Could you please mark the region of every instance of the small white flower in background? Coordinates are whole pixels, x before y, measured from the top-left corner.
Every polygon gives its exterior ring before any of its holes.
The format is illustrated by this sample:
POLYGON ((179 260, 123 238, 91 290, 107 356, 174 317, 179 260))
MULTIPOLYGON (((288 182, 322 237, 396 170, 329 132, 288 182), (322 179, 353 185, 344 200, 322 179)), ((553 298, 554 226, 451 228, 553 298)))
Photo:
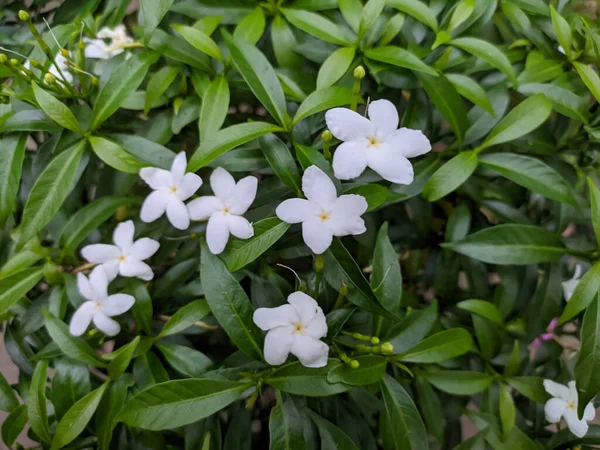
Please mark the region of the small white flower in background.
POLYGON ((108 59, 125 51, 126 46, 134 42, 134 40, 128 34, 125 26, 121 24, 114 29, 110 29, 106 27, 102 28, 97 34, 97 39, 84 38, 84 42, 87 44, 85 48, 85 55, 87 58, 108 59), (108 44, 105 40, 109 40, 108 44))
MULTIPOLYGON (((59 52, 56 55, 54 60, 56 64, 60 69, 63 75, 61 76, 56 66, 52 62, 49 66, 47 72, 55 76, 57 79, 62 80, 70 84, 74 83, 73 82, 73 75, 70 71, 70 68, 67 63, 68 60, 59 52)), ((27 69, 31 70, 31 64, 28 59, 23 65, 27 69)))
POLYGON ((147 281, 153 279, 153 273, 151 267, 142 261, 154 255, 159 248, 160 244, 155 240, 148 238, 142 238, 134 242, 135 227, 131 220, 119 224, 115 229, 113 235, 113 240, 115 245, 103 244, 95 244, 84 247, 81 251, 82 256, 90 262, 102 265, 108 278, 112 280, 119 274, 126 277, 137 277, 147 281))
POLYGON ((557 48, 557 49, 560 53, 565 54, 564 47, 563 49, 562 45, 559 45, 557 48))
POLYGON ((581 273, 581 265, 577 264, 572 278, 566 281, 562 282, 562 286, 564 298, 568 302, 572 296, 576 288, 580 281, 581 273))
POLYGON ((84 333, 92 321, 97 328, 109 336, 113 336, 119 333, 120 329, 120 325, 110 317, 119 315, 130 309, 133 305, 135 301, 133 296, 126 294, 115 294, 109 296, 107 292, 108 284, 108 278, 103 268, 100 266, 94 269, 90 274, 89 279, 81 273, 78 274, 78 287, 81 294, 87 301, 82 304, 73 315, 70 324, 70 331, 72 335, 79 336, 84 333))
POLYGON ((544 408, 546 420, 551 423, 557 423, 564 418, 570 431, 576 436, 580 438, 584 436, 588 430, 588 425, 587 421, 593 420, 595 416, 595 410, 591 401, 585 408, 582 420, 579 420, 577 412, 578 402, 578 398, 575 381, 569 381, 568 387, 547 379, 543 381, 545 390, 554 397, 547 401, 544 408))
POLYGON ((265 337, 264 354, 266 362, 272 365, 279 365, 285 362, 290 352, 296 356, 304 367, 315 368, 327 366, 329 347, 319 339, 326 336, 328 330, 324 313, 315 300, 303 292, 295 292, 288 296, 288 304, 273 308, 259 308, 254 312, 253 319, 256 325, 263 330, 268 332, 265 337))
POLYGON ((236 183, 233 177, 224 168, 216 168, 210 176, 210 184, 215 196, 205 196, 192 200, 187 206, 192 220, 208 220, 206 238, 209 249, 213 254, 220 254, 224 249, 228 241, 230 234, 240 239, 248 239, 254 235, 254 230, 251 223, 242 216, 252 204, 256 196, 258 180, 254 175, 243 178, 236 183))
POLYGON ((170 171, 158 168, 141 168, 139 175, 154 191, 144 200, 140 215, 143 222, 152 222, 158 219, 166 212, 167 218, 173 226, 181 230, 188 229, 190 222, 190 217, 184 201, 191 197, 202 185, 202 180, 196 173, 186 173, 187 160, 185 152, 180 152, 173 161, 170 171))
POLYGON ((395 183, 408 185, 413 181, 414 173, 412 165, 407 158, 415 157, 429 152, 431 148, 429 140, 421 131, 404 128, 398 129, 399 119, 396 107, 389 100, 377 100, 369 104, 368 113, 370 120, 347 108, 335 108, 327 111, 325 117, 328 128, 334 136, 343 142, 336 150, 333 157, 333 167, 336 178, 346 180, 357 178, 368 166, 384 179, 395 183))
POLYGON ((286 223, 302 223, 302 231, 304 242, 315 254, 322 254, 328 249, 332 242, 333 236, 359 235, 366 231, 365 223, 360 216, 365 213, 368 207, 367 202, 363 196, 352 194, 341 195, 338 199, 335 186, 329 177, 320 169, 316 166, 309 166, 304 173, 302 180, 302 188, 307 199, 287 199, 276 208, 276 215, 286 223))

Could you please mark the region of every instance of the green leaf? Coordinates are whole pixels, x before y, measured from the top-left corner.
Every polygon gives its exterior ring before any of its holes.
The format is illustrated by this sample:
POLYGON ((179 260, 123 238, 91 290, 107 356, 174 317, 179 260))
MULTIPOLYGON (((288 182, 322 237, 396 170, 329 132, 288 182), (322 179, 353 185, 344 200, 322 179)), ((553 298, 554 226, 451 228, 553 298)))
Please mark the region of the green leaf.
POLYGON ((127 281, 127 291, 135 298, 135 302, 132 308, 132 312, 139 327, 148 335, 152 335, 153 315, 153 309, 152 300, 144 283, 142 280, 135 278, 129 278, 127 281))
POLYGON ((396 66, 428 74, 432 76, 432 78, 437 79, 438 75, 435 69, 423 62, 415 55, 409 51, 395 46, 385 46, 366 50, 364 55, 368 58, 396 66))
POLYGON ((404 23, 405 17, 404 13, 397 13, 389 19, 386 25, 379 43, 379 46, 384 46, 389 44, 400 32, 404 23))
POLYGON ((19 402, 13 390, 10 386, 5 377, 0 373, 0 410, 8 412, 12 411, 19 406, 19 402))
POLYGON ((592 68, 585 64, 577 62, 572 62, 572 63, 580 77, 584 83, 596 99, 598 101, 600 101, 600 79, 597 74, 592 68))
POLYGON ((283 131, 283 129, 273 124, 262 122, 250 122, 237 124, 223 129, 214 135, 214 137, 202 142, 188 163, 188 171, 195 172, 209 163, 221 155, 232 149, 255 139, 266 134, 283 131))
POLYGON ((388 188, 378 184, 373 183, 371 184, 362 184, 351 188, 344 191, 344 194, 355 194, 364 197, 368 204, 367 213, 375 210, 385 203, 388 198, 390 192, 389 192, 388 188))
POLYGON ((67 106, 43 89, 38 86, 34 81, 31 84, 36 101, 44 112, 53 120, 61 126, 75 132, 84 133, 79 123, 76 118, 67 106))
POLYGON ((538 159, 529 156, 512 153, 505 152, 499 153, 486 154, 479 157, 479 162, 484 166, 490 168, 516 183, 532 191, 543 195, 553 200, 569 203, 576 205, 576 201, 573 196, 572 189, 562 176, 551 167, 538 159))
POLYGON ((144 114, 148 114, 150 110, 157 100, 162 96, 178 75, 181 69, 175 66, 165 66, 153 74, 148 83, 146 91, 144 106, 144 114))
POLYGON ((310 410, 307 410, 310 418, 317 426, 321 441, 321 450, 335 450, 339 449, 350 450, 360 450, 354 442, 343 430, 310 410))
POLYGON ((351 89, 339 87, 329 87, 327 88, 317 90, 312 93, 302 102, 295 115, 293 121, 294 124, 305 118, 322 111, 352 103, 353 94, 351 89))
POLYGON ((354 32, 358 33, 362 16, 363 10, 363 6, 360 0, 338 0, 338 6, 341 13, 345 20, 350 26, 354 32))
POLYGON ((157 337, 157 339, 182 332, 191 326, 196 322, 201 320, 212 311, 211 310, 207 301, 208 300, 196 300, 179 309, 167 322, 157 337))
POLYGON ((381 14, 386 4, 386 0, 368 0, 363 8, 359 28, 359 37, 365 36, 365 33, 372 29, 375 23, 381 14))
POLYGON ((254 230, 254 236, 246 240, 232 239, 225 252, 221 255, 221 259, 225 262, 230 273, 232 273, 246 266, 256 259, 274 245, 285 233, 289 229, 290 225, 282 221, 276 217, 270 217, 261 220, 253 224, 254 230))
POLYGON ((256 44, 262 36, 264 32, 266 24, 265 16, 261 7, 258 6, 247 16, 242 19, 238 24, 233 35, 236 38, 242 39, 252 45, 256 44))
POLYGON ((122 149, 119 145, 105 138, 96 136, 89 137, 89 141, 95 154, 108 165, 122 172, 128 173, 137 174, 143 166, 143 164, 139 162, 129 154, 122 149))
POLYGON ((549 116, 552 110, 552 103, 542 94, 536 94, 522 102, 508 113, 492 130, 480 148, 485 148, 514 140, 534 130, 544 123, 549 116))
POLYGON ((41 267, 35 267, 23 270, 2 278, 0 278, 0 314, 4 314, 32 289, 33 289, 44 276, 44 269, 41 267))
POLYGON ((370 282, 371 287, 383 306, 388 310, 397 313, 400 309, 402 298, 402 274, 397 254, 388 236, 388 225, 386 221, 381 227, 378 233, 373 258, 373 270, 370 282))
POLYGON ((493 380, 493 376, 478 372, 447 370, 439 370, 441 371, 423 372, 418 376, 421 376, 435 387, 444 392, 455 395, 472 395, 487 389, 493 380))
POLYGON ((514 389, 526 397, 538 403, 544 403, 551 397, 545 390, 543 383, 543 378, 531 376, 522 376, 520 377, 516 377, 506 378, 506 382, 514 389))
POLYGON ((7 447, 12 448, 14 443, 25 427, 28 421, 28 412, 27 405, 23 404, 24 405, 18 405, 4 420, 1 426, 1 434, 2 440, 7 447))
POLYGON ((328 383, 327 376, 329 372, 340 364, 340 361, 335 359, 329 359, 327 366, 320 368, 309 368, 305 367, 299 362, 294 362, 283 365, 265 379, 265 383, 290 394, 301 395, 312 397, 324 397, 348 391, 352 387, 343 383, 328 383))
POLYGON ((175 0, 140 0, 140 6, 143 19, 144 33, 145 42, 149 41, 154 31, 157 27, 175 0))
POLYGON ((40 175, 31 189, 28 199, 23 212, 22 221, 20 226, 21 232, 19 239, 20 244, 24 244, 36 236, 50 221, 60 208, 68 195, 76 178, 78 166, 82 159, 86 143, 83 139, 67 149, 51 161, 40 175))
POLYGON ((449 44, 469 53, 483 60, 493 67, 506 74, 513 85, 517 84, 516 75, 508 58, 503 52, 494 45, 484 40, 471 37, 456 38, 449 42, 449 44))
POLYGON ((418 0, 387 0, 386 4, 403 12, 413 17, 420 22, 426 25, 434 31, 437 31, 438 25, 435 13, 425 4, 418 0))
POLYGON ((469 351, 473 346, 473 341, 470 335, 465 329, 459 328, 450 329, 442 331, 431 336, 422 341, 414 347, 402 354, 395 357, 393 359, 405 362, 422 363, 439 363, 459 356, 469 351))
POLYGON ((133 377, 129 374, 125 374, 115 381, 111 383, 102 398, 97 408, 97 412, 95 416, 96 434, 98 441, 98 450, 109 450, 113 432, 117 424, 116 418, 118 414, 123 408, 126 402, 128 388, 133 385, 133 377))
POLYGON ((52 378, 51 390, 49 398, 54 406, 56 417, 59 421, 73 405, 80 399, 90 392, 91 388, 90 375, 87 365, 75 362, 67 358, 60 358, 53 361, 54 369, 54 374, 52 378))
POLYGON ((258 141, 263 153, 269 164, 282 182, 294 192, 300 192, 301 186, 300 175, 295 160, 286 144, 274 134, 268 134, 260 137, 258 141))
POLYGON ((491 321, 501 326, 503 322, 502 316, 500 312, 496 306, 492 303, 487 301, 474 299, 466 300, 457 303, 456 306, 460 309, 472 312, 486 318, 491 321))
POLYGON ((446 74, 446 78, 454 85, 458 93, 473 103, 483 108, 491 114, 494 114, 494 110, 488 97, 483 88, 476 81, 469 77, 461 74, 446 74))
POLYGON ((4 133, 14 131, 39 131, 58 132, 62 129, 42 111, 37 109, 29 109, 17 112, 9 117, 3 124, 0 123, 0 131, 4 133))
POLYGON ((184 375, 193 378, 199 377, 212 367, 213 361, 201 352, 192 348, 181 345, 177 345, 171 344, 167 345, 157 344, 157 348, 161 351, 167 363, 171 365, 176 370, 184 375))
POLYGON ((171 150, 161 145, 140 136, 128 134, 109 134, 105 137, 115 142, 124 150, 131 155, 137 160, 142 162, 147 165, 164 169, 169 170, 176 154, 171 150))
POLYGON ((304 435, 305 423, 305 415, 301 414, 293 400, 288 394, 275 391, 276 400, 276 404, 271 410, 269 421, 269 450, 306 450, 306 445, 304 435))
POLYGON ((478 163, 477 153, 473 151, 466 151, 458 154, 448 161, 433 174, 425 184, 423 191, 423 196, 430 202, 436 201, 444 197, 455 190, 465 182, 473 173, 477 167, 478 163))
POLYGON ((380 418, 380 430, 384 448, 388 449, 405 450, 419 450, 429 448, 428 441, 427 432, 417 409, 411 398, 402 386, 395 380, 391 376, 386 374, 380 382, 383 401, 385 405, 380 418))
POLYGON ((41 440, 47 443, 51 442, 51 437, 49 427, 47 411, 47 404, 45 394, 45 388, 47 377, 48 361, 39 361, 36 366, 35 370, 33 374, 29 388, 28 407, 28 415, 30 424, 32 429, 41 440))
POLYGON ((7 220, 11 215, 16 205, 17 196, 22 173, 22 169, 25 153, 25 146, 27 139, 27 133, 19 134, 5 134, 0 139, 0 228, 4 228, 7 220))
POLYGON ((553 27, 559 42, 567 56, 571 53, 572 40, 572 36, 570 27, 567 21, 558 13, 553 5, 550 5, 550 13, 553 27))
POLYGON ((297 9, 280 8, 279 9, 290 23, 296 27, 324 41, 343 46, 351 46, 355 43, 348 32, 333 22, 318 14, 308 11, 297 9))
POLYGON ((500 384, 499 411, 502 427, 503 432, 505 436, 509 435, 515 425, 515 418, 516 414, 515 405, 511 394, 504 384, 500 384))
POLYGON ((140 341, 140 336, 136 336, 133 340, 124 346, 119 349, 119 354, 109 363, 108 370, 109 377, 114 380, 124 374, 131 361, 132 358, 140 341))
POLYGON ((520 345, 518 340, 514 340, 513 348, 508 361, 504 369, 504 376, 509 377, 513 376, 519 373, 521 356, 520 351, 520 345))
POLYGON ((100 387, 86 395, 73 405, 58 424, 54 437, 52 441, 51 450, 57 450, 72 442, 85 428, 91 419, 98 406, 103 395, 109 383, 105 382, 100 387))
POLYGON ((542 262, 550 262, 559 259, 566 251, 559 235, 542 228, 528 225, 506 224, 483 229, 457 242, 440 244, 444 247, 478 260, 492 264, 534 264, 542 262))
POLYGON ((237 281, 229 272, 223 261, 209 251, 205 241, 201 239, 201 255, 200 274, 207 301, 213 314, 219 323, 239 349, 248 355, 256 359, 262 359, 262 345, 263 339, 261 331, 253 322, 253 308, 245 292, 237 281))
POLYGON ((452 31, 462 23, 469 18, 469 17, 473 12, 475 8, 475 0, 462 0, 457 6, 454 10, 450 19, 448 26, 448 31, 452 31))
POLYGON ((186 379, 165 382, 154 385, 136 395, 127 403, 117 419, 130 426, 153 430, 159 430, 178 427, 192 423, 209 416, 221 410, 239 398, 243 392, 251 386, 249 383, 214 379, 186 379))
POLYGON ((101 359, 87 342, 80 338, 71 335, 66 324, 59 320, 45 308, 43 308, 43 314, 46 327, 51 338, 59 347, 65 355, 77 361, 97 367, 104 368, 108 365, 101 359))
POLYGON ((517 90, 523 94, 528 96, 536 94, 542 94, 552 101, 553 109, 567 117, 587 123, 589 114, 588 109, 588 101, 586 97, 577 95, 570 90, 562 87, 551 84, 537 83, 521 84, 517 90))
POLYGON ((302 67, 303 60, 301 56, 295 52, 295 50, 298 44, 295 35, 291 28, 284 19, 280 15, 276 15, 271 24, 271 42, 277 44, 272 46, 278 66, 287 68, 302 67))
POLYGON ((591 218, 595 236, 598 243, 600 243, 600 191, 592 179, 589 177, 587 178, 589 189, 590 194, 591 212, 591 218))
POLYGON ((395 353, 401 353, 413 347, 423 340, 433 327, 437 320, 438 314, 438 306, 436 300, 431 305, 423 309, 414 310, 401 321, 390 328, 386 335, 386 339, 394 345, 395 353))
MULTIPOLYGON (((320 68, 317 77, 317 91, 327 88, 331 86, 344 76, 354 59, 356 49, 353 47, 342 47, 333 52, 323 63, 320 68)), ((295 122, 296 122, 301 119, 296 119, 295 122)), ((299 116, 297 112, 295 116, 299 116)))
POLYGON ((578 405, 578 413, 579 417, 583 417, 583 411, 588 404, 600 391, 600 307, 597 294, 595 298, 589 305, 584 315, 580 333, 581 347, 574 371, 579 400, 578 405))
POLYGON ((444 417, 440 417, 440 412, 443 408, 441 401, 440 396, 431 385, 421 378, 416 378, 416 392, 418 401, 418 405, 425 423, 427 429, 441 444, 444 440, 444 435, 447 423, 447 421, 444 417))
POLYGON ((199 119, 199 128, 201 141, 208 140, 219 131, 226 118, 229 106, 230 96, 229 86, 225 76, 220 76, 211 82, 202 100, 199 119))
POLYGON ((213 58, 223 61, 225 60, 218 46, 214 41, 214 40, 201 31, 195 28, 183 25, 172 25, 172 28, 178 31, 185 40, 195 48, 213 58))
POLYGON ((387 361, 384 357, 373 355, 365 355, 352 358, 360 363, 358 368, 353 368, 348 364, 341 364, 333 368, 327 375, 327 381, 330 383, 343 383, 355 386, 369 385, 378 382, 385 374, 387 365, 387 361))

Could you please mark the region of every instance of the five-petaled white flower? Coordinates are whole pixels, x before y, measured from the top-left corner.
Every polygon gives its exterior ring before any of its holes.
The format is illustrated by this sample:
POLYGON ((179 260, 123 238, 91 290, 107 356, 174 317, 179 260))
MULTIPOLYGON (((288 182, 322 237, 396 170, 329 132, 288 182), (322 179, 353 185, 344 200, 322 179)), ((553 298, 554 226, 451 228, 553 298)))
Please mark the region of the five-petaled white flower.
POLYGON ((580 281, 581 273, 581 265, 577 264, 572 278, 566 281, 562 282, 562 286, 564 298, 568 302, 572 296, 576 288, 580 281))
POLYGON ((134 41, 128 34, 124 25, 120 24, 116 28, 112 29, 105 27, 100 30, 97 34, 97 39, 84 38, 84 42, 87 44, 85 50, 85 56, 89 58, 108 59, 123 52, 126 46, 134 42, 134 41), (105 40, 109 40, 108 44, 105 40))
POLYGON ((296 356, 304 367, 315 368, 326 366, 329 351, 329 347, 319 339, 325 337, 328 330, 324 313, 315 300, 303 292, 295 292, 288 296, 289 304, 271 308, 260 308, 255 311, 253 317, 255 324, 263 330, 268 332, 265 338, 264 349, 264 354, 266 362, 272 365, 279 365, 285 362, 290 352, 296 356))
POLYGON ((223 168, 216 168, 210 176, 210 184, 215 196, 206 196, 195 199, 188 203, 189 214, 192 220, 208 220, 206 238, 209 249, 213 254, 220 254, 224 249, 228 241, 230 234, 240 239, 248 239, 254 235, 254 230, 251 223, 242 216, 248 209, 253 202, 256 196, 258 180, 253 176, 247 176, 236 183, 233 177, 223 168))
POLYGON ((286 223, 302 223, 302 231, 304 242, 315 254, 320 254, 326 251, 332 243, 333 236, 359 235, 366 231, 365 223, 360 216, 366 212, 368 206, 364 197, 354 194, 341 195, 338 199, 335 186, 329 177, 320 169, 316 166, 309 166, 304 173, 302 180, 302 189, 307 199, 287 199, 276 208, 276 215, 286 223))
POLYGON ((183 230, 188 229, 190 222, 190 216, 184 202, 198 190, 202 184, 202 180, 196 173, 186 173, 187 160, 185 152, 181 152, 175 157, 170 171, 158 168, 141 168, 139 175, 154 190, 144 201, 140 215, 143 222, 152 222, 161 217, 166 212, 167 218, 174 227, 183 230))
POLYGON ((134 242, 135 227, 131 220, 119 224, 115 229, 113 235, 113 240, 115 245, 103 244, 95 244, 84 247, 81 251, 82 256, 90 262, 102 265, 108 278, 112 280, 119 274, 126 277, 138 277, 144 280, 150 280, 154 277, 151 267, 142 261, 149 258, 159 249, 160 244, 155 240, 148 238, 142 238, 134 242))
POLYGON ((368 112, 370 120, 347 108, 335 108, 328 111, 325 116, 327 126, 334 136, 344 142, 336 150, 333 157, 333 167, 336 178, 346 180, 357 178, 368 166, 385 179, 394 183, 407 185, 413 181, 414 173, 412 165, 407 158, 415 157, 429 152, 431 148, 429 140, 421 131, 404 128, 398 129, 399 117, 396 108, 390 101, 381 99, 370 103, 368 107, 368 112))
MULTIPOLYGON (((49 66, 47 72, 55 76, 57 79, 62 80, 70 84, 74 83, 73 82, 73 75, 70 71, 70 67, 67 63, 68 60, 59 52, 55 55, 54 62, 57 64, 51 63, 49 66), (59 72, 56 66, 59 68, 62 73, 62 77, 59 72)), ((22 65, 26 68, 31 70, 31 64, 29 60, 28 60, 22 65)))
POLYGON ((70 331, 72 335, 79 336, 84 333, 92 321, 97 328, 112 337, 120 332, 120 325, 110 317, 122 314, 131 308, 135 301, 133 296, 126 294, 115 294, 109 296, 107 291, 108 285, 108 278, 103 268, 99 265, 90 274, 89 279, 81 273, 78 274, 78 287, 81 294, 87 301, 82 304, 73 315, 70 324, 70 331))
POLYGON ((564 418, 570 431, 579 438, 583 437, 588 431, 588 425, 587 421, 593 420, 595 416, 595 410, 591 401, 585 408, 582 421, 579 419, 577 411, 578 405, 578 397, 575 381, 569 381, 568 387, 547 379, 543 381, 545 390, 554 397, 547 401, 544 408, 546 420, 551 423, 557 423, 564 418))

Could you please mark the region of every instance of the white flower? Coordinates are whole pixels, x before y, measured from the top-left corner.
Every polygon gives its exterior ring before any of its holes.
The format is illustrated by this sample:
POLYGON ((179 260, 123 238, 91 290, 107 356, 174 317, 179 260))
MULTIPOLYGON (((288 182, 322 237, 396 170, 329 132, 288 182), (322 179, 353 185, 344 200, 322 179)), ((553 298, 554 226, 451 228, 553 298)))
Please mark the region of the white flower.
POLYGON ((242 216, 248 209, 253 202, 256 196, 258 180, 253 176, 245 177, 236 183, 233 177, 223 168, 216 168, 210 176, 210 184, 215 196, 206 196, 195 199, 188 203, 189 214, 192 220, 208 220, 206 238, 209 249, 213 254, 220 254, 224 249, 228 241, 230 234, 240 239, 248 239, 254 235, 254 230, 251 223, 242 216))
POLYGON ((559 45, 557 48, 557 49, 560 53, 565 54, 564 47, 563 49, 562 45, 559 45))
POLYGON ((326 366, 330 347, 319 339, 326 336, 328 330, 324 313, 315 300, 303 292, 295 292, 288 296, 288 304, 273 308, 260 308, 255 311, 253 317, 255 324, 263 330, 268 332, 265 338, 264 349, 264 354, 266 362, 272 365, 279 365, 285 362, 290 352, 296 356, 305 367, 316 368, 326 366))
POLYGON ((577 411, 578 403, 578 398, 575 381, 570 381, 567 386, 546 379, 543 383, 546 391, 554 397, 546 402, 544 410, 547 422, 556 423, 564 418, 570 431, 579 438, 583 437, 588 431, 588 426, 587 421, 593 420, 595 416, 595 410, 591 401, 585 408, 582 421, 578 419, 577 411))
POLYGON ((108 282, 107 276, 103 268, 100 266, 94 269, 90 274, 89 279, 79 272, 78 277, 78 285, 81 295, 88 300, 81 305, 72 317, 70 324, 70 331, 72 335, 79 336, 85 332, 92 320, 95 326, 109 336, 113 336, 119 333, 120 329, 120 325, 114 320, 110 318, 123 313, 131 308, 135 301, 133 296, 126 294, 115 294, 109 296, 107 292, 108 282))
POLYGON ((365 213, 368 207, 365 197, 353 194, 342 195, 338 199, 335 186, 329 177, 320 169, 316 166, 310 166, 304 173, 302 180, 302 188, 307 199, 287 199, 276 208, 276 215, 286 223, 302 223, 302 231, 304 242, 315 254, 322 254, 328 249, 332 242, 333 236, 359 235, 366 231, 365 223, 360 216, 365 213))
POLYGON ((581 273, 581 265, 577 264, 575 268, 575 271, 572 278, 566 281, 562 282, 562 286, 564 298, 568 302, 572 296, 576 288, 580 281, 581 273))
POLYGON ((85 38, 84 41, 87 44, 85 48, 85 56, 89 58, 108 59, 123 52, 126 46, 134 42, 134 41, 127 33, 125 26, 121 24, 114 29, 110 29, 106 27, 102 28, 97 34, 97 39, 93 39, 85 38), (109 40, 108 44, 105 40, 109 40))
POLYGON ((327 126, 334 136, 344 142, 335 151, 333 159, 333 167, 336 178, 346 180, 357 178, 368 166, 386 180, 400 184, 410 184, 413 180, 414 174, 412 165, 407 158, 415 157, 429 152, 431 148, 429 140, 421 131, 404 128, 398 129, 399 119, 398 113, 394 105, 389 100, 378 100, 369 104, 368 111, 370 120, 347 108, 335 108, 328 111, 325 116, 327 126))
MULTIPOLYGON (((49 67, 47 72, 53 75, 58 79, 62 80, 72 85, 74 79, 67 62, 68 61, 59 51, 56 55, 54 60, 56 64, 60 69, 63 75, 62 77, 54 63, 51 63, 49 67)), ((23 65, 27 69, 31 70, 31 64, 28 59, 23 65)))
POLYGON ((180 152, 175 158, 169 171, 158 168, 141 168, 140 177, 154 190, 144 201, 141 211, 141 219, 145 222, 153 222, 166 212, 167 218, 174 227, 183 230, 189 228, 190 216, 184 202, 196 192, 202 184, 202 179, 194 173, 186 173, 187 162, 185 152, 180 152))
POLYGON ((90 262, 102 265, 108 278, 112 280, 119 274, 126 277, 138 277, 144 280, 150 280, 154 277, 151 267, 142 261, 149 258, 159 249, 159 243, 153 239, 147 238, 142 238, 134 242, 135 227, 131 220, 119 224, 115 229, 113 235, 113 240, 115 245, 101 244, 88 245, 82 249, 81 253, 84 258, 90 262))

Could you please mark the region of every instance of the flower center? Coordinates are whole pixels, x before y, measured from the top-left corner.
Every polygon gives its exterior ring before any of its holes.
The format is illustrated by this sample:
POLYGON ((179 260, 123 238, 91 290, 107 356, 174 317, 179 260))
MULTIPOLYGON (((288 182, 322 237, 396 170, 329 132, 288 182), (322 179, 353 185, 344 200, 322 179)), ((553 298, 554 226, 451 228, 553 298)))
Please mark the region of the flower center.
POLYGON ((127 257, 127 255, 123 254, 118 258, 119 263, 120 262, 121 263, 126 261, 127 257))
POLYGON ((574 402, 572 401, 568 401, 566 402, 567 404, 567 408, 570 409, 575 410, 576 408, 576 406, 574 402))
POLYGON ((97 311, 101 309, 101 303, 97 301, 95 303, 95 310, 97 311))
POLYGON ((331 212, 322 210, 321 211, 318 215, 321 221, 325 222, 331 218, 331 212))
POLYGON ((378 148, 382 143, 382 141, 376 136, 370 136, 369 138, 368 136, 369 143, 369 147, 373 147, 378 148))
POLYGON ((229 206, 225 206, 222 211, 223 211, 224 214, 227 215, 231 214, 231 211, 229 206))
POLYGON ((304 335, 305 329, 304 325, 300 322, 298 322, 293 324, 294 326, 294 333, 304 335))
POLYGON ((177 186, 173 185, 171 185, 169 190, 170 194, 174 195, 175 194, 176 194, 178 190, 177 186))

